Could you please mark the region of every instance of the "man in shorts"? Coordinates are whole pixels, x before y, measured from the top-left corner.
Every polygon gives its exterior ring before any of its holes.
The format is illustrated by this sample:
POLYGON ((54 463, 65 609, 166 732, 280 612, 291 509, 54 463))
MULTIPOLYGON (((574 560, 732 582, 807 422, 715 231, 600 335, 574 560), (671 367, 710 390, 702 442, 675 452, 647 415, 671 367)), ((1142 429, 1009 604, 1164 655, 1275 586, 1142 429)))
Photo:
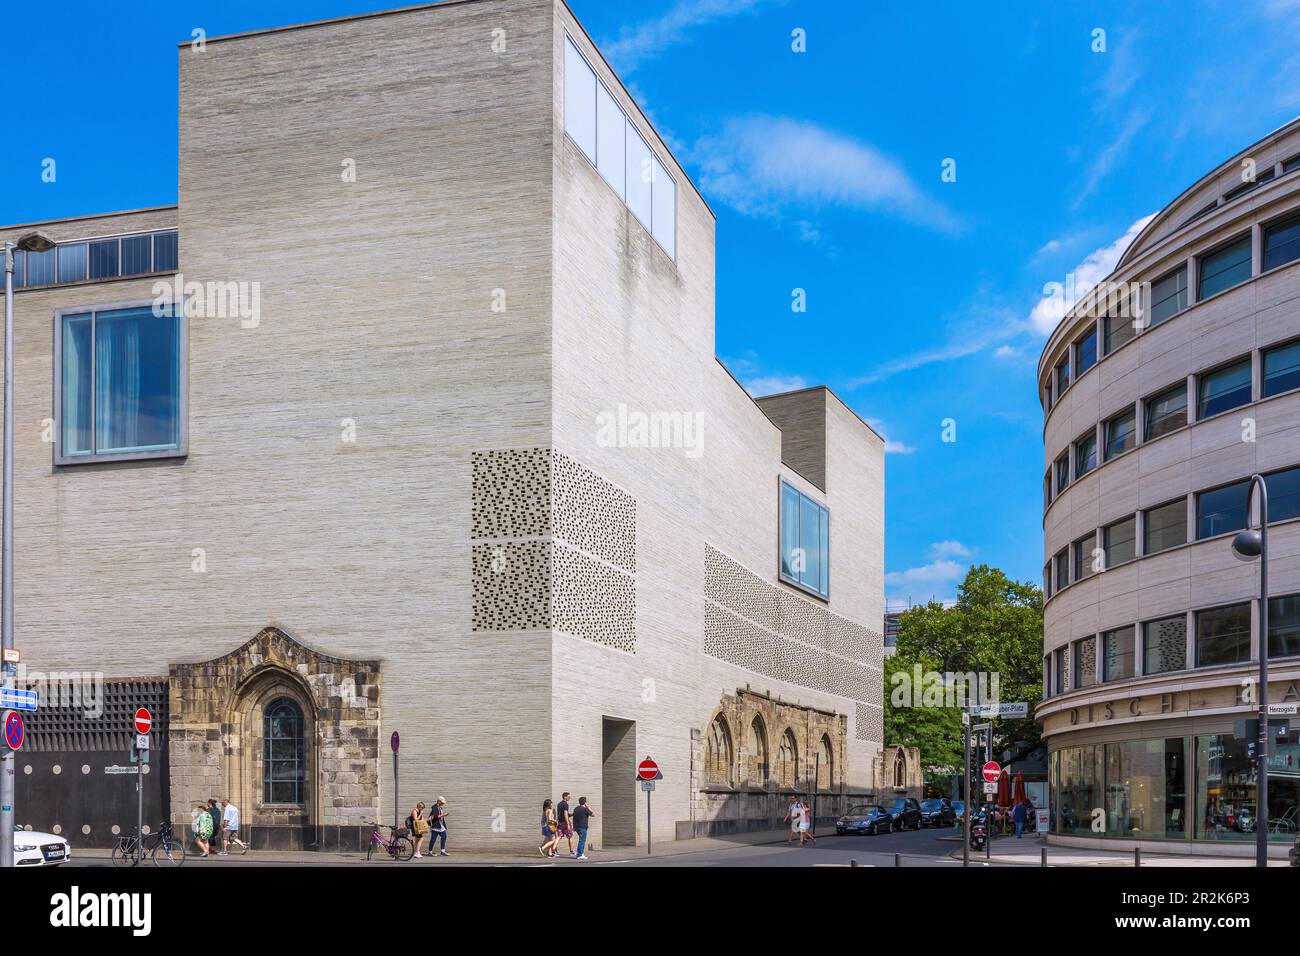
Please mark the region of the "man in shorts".
POLYGON ((227 799, 221 800, 224 836, 224 847, 218 855, 225 855, 232 843, 241 849, 241 854, 246 852, 248 847, 238 836, 240 821, 239 809, 227 799))

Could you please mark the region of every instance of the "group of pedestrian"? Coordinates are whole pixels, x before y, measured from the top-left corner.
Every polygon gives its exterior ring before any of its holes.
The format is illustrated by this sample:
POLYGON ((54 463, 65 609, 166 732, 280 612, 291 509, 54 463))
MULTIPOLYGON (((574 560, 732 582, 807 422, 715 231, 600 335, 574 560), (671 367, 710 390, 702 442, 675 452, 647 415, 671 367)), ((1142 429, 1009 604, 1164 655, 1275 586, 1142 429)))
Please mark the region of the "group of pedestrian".
POLYGON ((191 824, 195 843, 203 857, 210 856, 214 848, 217 856, 228 855, 230 846, 239 846, 242 855, 250 847, 239 838, 240 817, 239 810, 229 799, 222 799, 219 805, 217 799, 209 799, 206 804, 197 804, 193 811, 191 824))
POLYGON ((414 857, 424 857, 423 848, 425 837, 429 839, 428 849, 429 855, 433 855, 434 847, 438 846, 438 856, 449 856, 446 848, 448 808, 444 797, 438 796, 431 807, 427 808, 423 802, 419 802, 407 817, 406 824, 415 845, 414 857))
POLYGON ((815 846, 816 840, 813 830, 813 812, 811 802, 805 803, 796 795, 792 795, 784 820, 789 826, 789 834, 787 840, 787 844, 797 837, 801 846, 808 840, 815 846))
POLYGON ((588 860, 586 850, 590 820, 596 814, 585 796, 579 797, 576 808, 569 803, 571 794, 567 791, 561 794, 560 802, 556 804, 549 798, 543 802, 541 822, 542 843, 537 850, 545 859, 558 856, 561 838, 567 840, 570 858, 583 861, 588 860), (573 843, 575 834, 578 840, 576 850, 573 843))

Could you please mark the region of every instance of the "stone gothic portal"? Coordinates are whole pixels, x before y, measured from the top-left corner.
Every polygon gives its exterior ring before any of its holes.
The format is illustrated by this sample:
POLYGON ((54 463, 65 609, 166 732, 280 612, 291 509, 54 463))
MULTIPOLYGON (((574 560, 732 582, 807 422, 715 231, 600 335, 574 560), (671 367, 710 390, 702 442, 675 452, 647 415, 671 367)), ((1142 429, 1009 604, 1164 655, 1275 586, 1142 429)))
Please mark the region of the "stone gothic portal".
POLYGON ((362 822, 378 818, 380 663, 340 659, 318 653, 277 628, 269 626, 233 652, 206 662, 173 665, 170 669, 170 784, 172 824, 188 829, 193 810, 210 799, 230 799, 240 809, 242 837, 256 847, 272 849, 359 849, 369 834, 362 822))

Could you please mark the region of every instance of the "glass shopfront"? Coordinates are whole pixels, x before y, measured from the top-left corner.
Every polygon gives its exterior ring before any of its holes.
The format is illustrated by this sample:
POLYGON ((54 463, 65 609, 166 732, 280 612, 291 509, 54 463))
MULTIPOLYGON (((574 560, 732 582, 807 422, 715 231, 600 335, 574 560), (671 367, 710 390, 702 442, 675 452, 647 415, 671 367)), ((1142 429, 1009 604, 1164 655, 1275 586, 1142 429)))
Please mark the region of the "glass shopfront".
MULTIPOLYGON (((1255 840, 1257 818, 1255 742, 1228 734, 1148 739, 1062 748, 1051 753, 1049 769, 1053 834, 1138 839, 1255 840)), ((1300 727, 1289 726, 1274 738, 1269 759, 1269 839, 1289 843, 1296 839, 1300 801, 1300 727)))

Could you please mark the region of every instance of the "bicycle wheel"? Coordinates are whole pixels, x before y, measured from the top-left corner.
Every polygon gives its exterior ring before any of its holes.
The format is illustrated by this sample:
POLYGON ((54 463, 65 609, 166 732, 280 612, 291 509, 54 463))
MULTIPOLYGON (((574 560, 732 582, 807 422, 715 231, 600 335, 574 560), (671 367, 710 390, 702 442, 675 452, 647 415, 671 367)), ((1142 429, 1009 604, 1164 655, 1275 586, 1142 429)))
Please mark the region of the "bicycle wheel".
POLYGON ((175 867, 183 865, 185 858, 185 845, 176 839, 164 839, 159 841, 152 850, 151 857, 155 866, 164 866, 175 867))
POLYGON ((412 840, 407 837, 399 837, 394 841, 395 847, 393 852, 396 859, 400 861, 408 861, 413 857, 415 848, 412 840))
POLYGON ((129 867, 134 866, 138 863, 134 839, 123 838, 114 847, 111 854, 112 864, 117 867, 129 867))

